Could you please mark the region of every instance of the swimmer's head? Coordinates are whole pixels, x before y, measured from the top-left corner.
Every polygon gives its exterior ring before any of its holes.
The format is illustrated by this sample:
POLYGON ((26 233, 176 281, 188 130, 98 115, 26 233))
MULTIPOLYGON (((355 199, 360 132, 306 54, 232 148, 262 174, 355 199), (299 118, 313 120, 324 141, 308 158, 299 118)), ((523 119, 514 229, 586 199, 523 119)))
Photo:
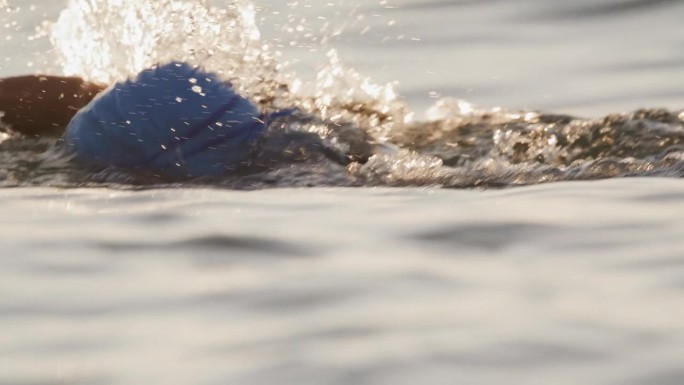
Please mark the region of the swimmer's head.
POLYGON ((260 118, 260 111, 252 102, 237 93, 231 85, 221 80, 214 73, 208 73, 184 63, 173 62, 142 71, 135 79, 117 83, 103 92, 77 113, 68 126, 65 136, 66 146, 79 160, 88 164, 146 170, 174 178, 188 178, 204 176, 217 176, 227 174, 249 158, 266 125, 260 118))

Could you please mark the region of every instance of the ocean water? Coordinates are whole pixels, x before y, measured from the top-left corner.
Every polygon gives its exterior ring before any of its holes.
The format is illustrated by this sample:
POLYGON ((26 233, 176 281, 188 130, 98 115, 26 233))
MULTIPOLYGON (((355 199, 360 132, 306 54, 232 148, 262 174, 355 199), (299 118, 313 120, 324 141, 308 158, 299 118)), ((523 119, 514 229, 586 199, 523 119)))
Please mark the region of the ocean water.
POLYGON ((37 73, 76 75, 107 84, 162 60, 182 59, 219 73, 265 109, 297 106, 303 114, 275 121, 256 160, 240 173, 213 180, 170 180, 128 170, 98 169, 70 161, 59 139, 5 135, 0 154, 0 384, 579 384, 672 385, 684 382, 684 331, 677 311, 684 303, 684 219, 684 106, 681 2, 640 0, 582 1, 445 1, 423 0, 313 2, 161 0, 147 3, 106 0, 36 1, 0 0, 1 76, 37 73))

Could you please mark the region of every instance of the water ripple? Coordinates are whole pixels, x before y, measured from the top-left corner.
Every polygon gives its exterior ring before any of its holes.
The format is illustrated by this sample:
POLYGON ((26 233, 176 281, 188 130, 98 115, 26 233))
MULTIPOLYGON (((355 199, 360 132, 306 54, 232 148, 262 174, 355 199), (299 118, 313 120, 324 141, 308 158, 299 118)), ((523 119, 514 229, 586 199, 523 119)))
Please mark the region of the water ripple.
POLYGON ((263 255, 280 256, 309 256, 310 252, 290 243, 268 238, 217 234, 215 235, 202 235, 182 240, 163 242, 97 241, 91 245, 100 250, 117 253, 128 253, 149 250, 169 252, 186 251, 209 252, 224 252, 228 253, 247 252, 263 255))

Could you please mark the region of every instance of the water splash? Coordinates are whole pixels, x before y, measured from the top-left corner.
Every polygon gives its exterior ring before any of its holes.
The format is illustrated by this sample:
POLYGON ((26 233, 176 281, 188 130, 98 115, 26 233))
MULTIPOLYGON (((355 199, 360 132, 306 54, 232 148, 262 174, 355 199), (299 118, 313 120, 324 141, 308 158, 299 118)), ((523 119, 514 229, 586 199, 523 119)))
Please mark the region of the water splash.
MULTIPOLYGON (((310 80, 288 73, 288 63, 279 61, 281 54, 275 47, 287 45, 286 41, 271 42, 260 34, 254 5, 247 0, 229 1, 218 7, 207 1, 167 0, 130 2, 121 0, 71 0, 56 22, 49 27, 51 39, 65 73, 104 83, 120 80, 156 63, 172 60, 184 60, 220 74, 267 111, 296 106, 298 114, 274 119, 265 138, 261 152, 243 172, 217 180, 196 180, 188 183, 210 183, 233 188, 256 188, 276 186, 394 186, 496 187, 557 181, 639 175, 684 176, 684 111, 644 110, 592 120, 536 112, 481 108, 454 98, 441 99, 430 108, 427 122, 415 122, 412 111, 395 91, 395 84, 376 84, 345 63, 336 50, 328 48, 324 63, 310 80)), ((123 170, 78 168, 61 155, 54 155, 59 142, 12 138, 1 143, 3 160, 0 176, 1 185, 136 186, 169 182, 123 170)), ((290 18, 294 24, 282 27, 307 33, 300 19, 290 18)), ((310 36, 307 45, 329 41, 310 36)), ((338 35, 340 29, 327 25, 324 30, 338 35)), ((300 44, 302 37, 294 33, 292 43, 300 44)))
POLYGON ((160 0, 148 1, 97 0, 70 0, 67 6, 51 29, 51 39, 65 74, 80 76, 92 81, 108 83, 123 79, 155 64, 172 60, 179 60, 202 66, 208 70, 223 74, 228 78, 248 87, 264 76, 274 62, 267 45, 263 45, 260 40, 260 33, 256 25, 254 5, 246 1, 233 1, 220 8, 211 6, 205 1, 160 0))
POLYGON ((298 97, 296 101, 298 107, 317 113, 323 118, 335 122, 352 122, 367 131, 380 142, 388 141, 405 123, 411 122, 413 115, 407 104, 400 99, 395 91, 395 84, 389 83, 384 85, 376 84, 369 78, 363 76, 354 69, 346 66, 339 57, 337 51, 333 49, 327 53, 328 62, 317 74, 316 81, 306 86, 299 80, 294 81, 294 90, 298 97))
MULTIPOLYGON (((221 6, 212 6, 207 1, 163 0, 130 2, 121 0, 69 0, 67 7, 51 27, 51 39, 65 75, 78 75, 88 80, 107 84, 129 77, 143 69, 159 63, 174 60, 185 61, 219 74, 236 85, 241 92, 252 97, 266 109, 295 107, 333 121, 347 120, 358 124, 382 140, 387 139, 397 124, 410 120, 411 116, 407 106, 398 99, 393 84, 379 85, 345 65, 335 50, 329 50, 327 60, 314 79, 299 78, 287 71, 288 63, 281 63, 277 59, 282 53, 272 49, 273 45, 263 40, 257 24, 255 7, 251 2, 243 0, 226 2, 221 6)), ((330 34, 340 34, 337 29, 330 34)))

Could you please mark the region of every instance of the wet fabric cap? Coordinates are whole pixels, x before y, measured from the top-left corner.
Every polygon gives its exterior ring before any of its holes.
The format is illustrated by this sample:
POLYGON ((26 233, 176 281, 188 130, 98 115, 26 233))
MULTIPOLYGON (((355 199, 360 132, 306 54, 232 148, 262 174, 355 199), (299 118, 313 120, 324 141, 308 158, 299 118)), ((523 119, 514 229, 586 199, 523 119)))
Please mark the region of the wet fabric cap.
POLYGON ((173 62, 155 68, 143 70, 135 79, 118 83, 104 91, 77 113, 69 124, 65 136, 66 146, 79 160, 88 164, 139 169, 155 172, 174 178, 188 178, 204 176, 217 176, 227 174, 250 156, 258 139, 266 128, 266 124, 260 119, 260 112, 252 102, 238 94, 231 85, 222 81, 214 74, 204 72, 185 63, 173 62))

